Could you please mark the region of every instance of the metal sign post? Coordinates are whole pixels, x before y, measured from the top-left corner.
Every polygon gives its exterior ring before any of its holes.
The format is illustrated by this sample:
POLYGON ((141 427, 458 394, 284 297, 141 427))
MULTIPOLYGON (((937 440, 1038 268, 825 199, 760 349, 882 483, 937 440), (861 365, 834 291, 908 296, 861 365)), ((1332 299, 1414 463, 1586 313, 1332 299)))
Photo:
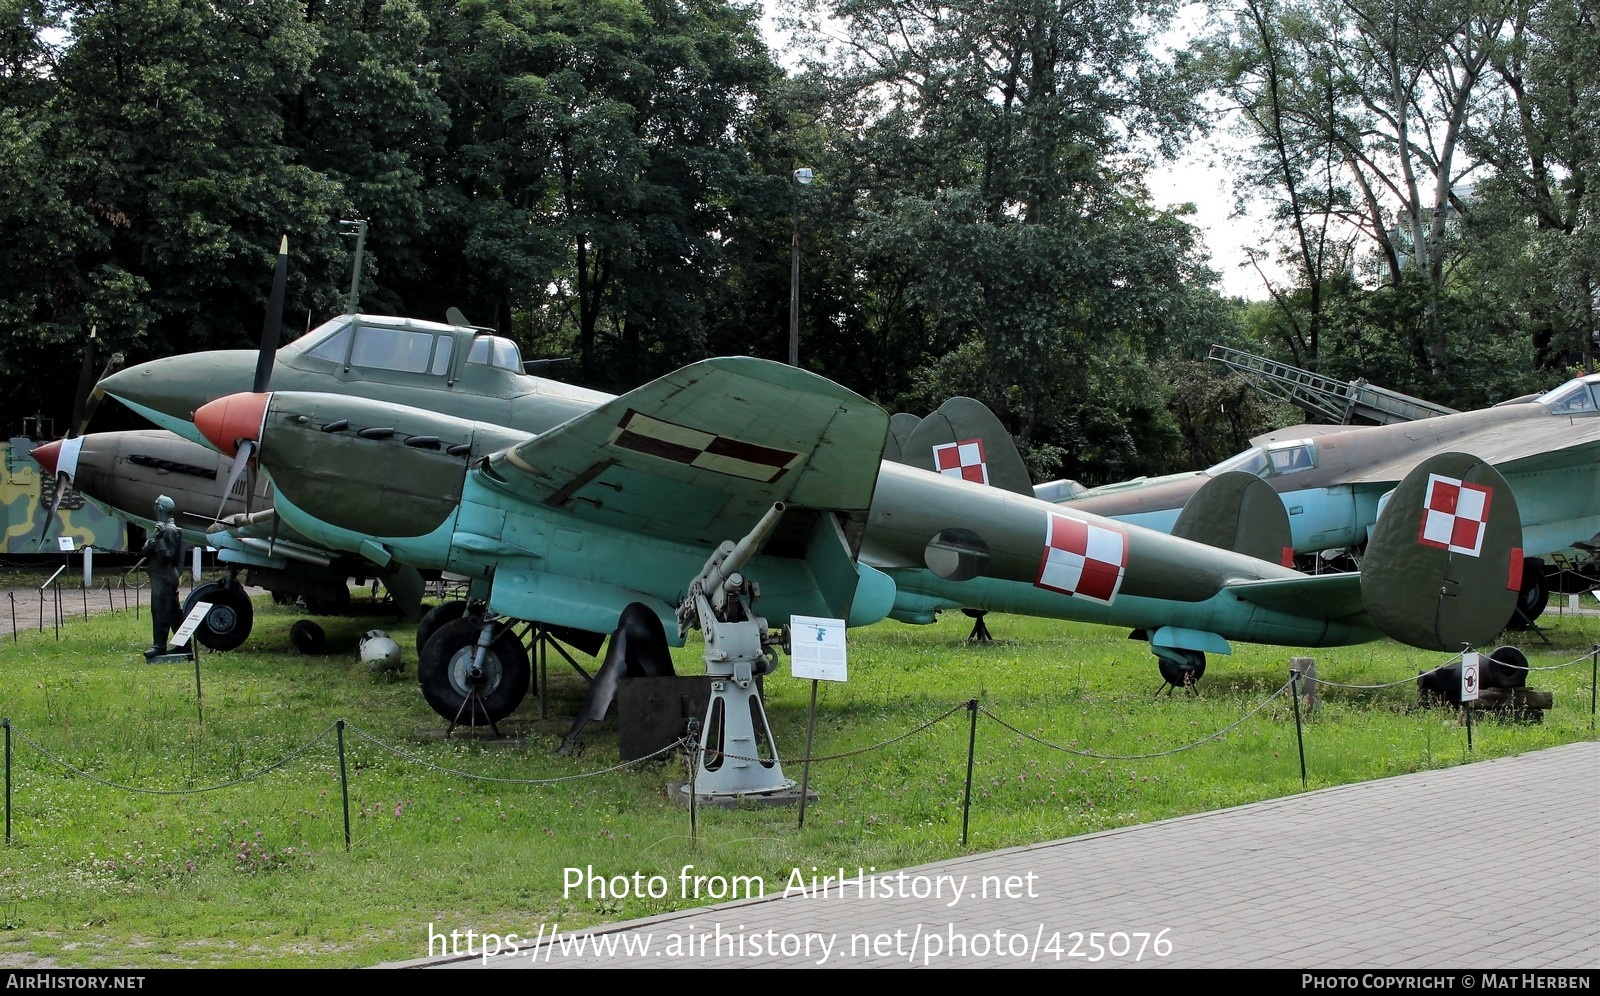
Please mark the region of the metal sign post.
POLYGON ((1461 668, 1461 702, 1466 715, 1467 744, 1469 753, 1473 748, 1472 732, 1472 715, 1475 710, 1471 704, 1479 699, 1480 657, 1476 651, 1468 651, 1463 654, 1461 668))
POLYGON ((825 680, 844 682, 847 678, 846 625, 845 620, 803 616, 791 616, 790 637, 791 672, 796 677, 812 679, 812 684, 800 794, 798 827, 803 828, 808 793, 809 771, 815 723, 818 681, 825 680))

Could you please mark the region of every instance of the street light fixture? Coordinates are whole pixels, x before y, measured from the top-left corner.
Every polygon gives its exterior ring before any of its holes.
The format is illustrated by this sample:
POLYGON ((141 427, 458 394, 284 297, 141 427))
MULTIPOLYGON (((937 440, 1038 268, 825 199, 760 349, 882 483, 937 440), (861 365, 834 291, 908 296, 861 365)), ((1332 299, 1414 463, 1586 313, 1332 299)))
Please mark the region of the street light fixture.
POLYGON ((791 251, 791 283, 788 364, 798 367, 799 319, 799 274, 798 187, 811 184, 814 175, 812 168, 796 168, 791 175, 791 191, 792 197, 791 212, 792 228, 791 251))

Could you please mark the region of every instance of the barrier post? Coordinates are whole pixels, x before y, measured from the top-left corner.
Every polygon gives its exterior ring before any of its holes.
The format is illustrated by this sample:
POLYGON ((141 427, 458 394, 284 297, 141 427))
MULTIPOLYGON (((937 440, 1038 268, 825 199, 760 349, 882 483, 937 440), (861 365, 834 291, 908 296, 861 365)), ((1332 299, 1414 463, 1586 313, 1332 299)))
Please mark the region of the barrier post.
POLYGON ((1292 697, 1294 705, 1294 714, 1302 782, 1302 788, 1306 788, 1307 776, 1304 749, 1299 694, 1299 684, 1300 672, 1298 668, 1290 668, 1290 681, 1292 697))
POLYGON ((962 845, 967 846, 970 813, 971 791, 974 764, 976 729, 978 710, 978 699, 970 699, 966 704, 970 717, 969 748, 963 806, 963 818, 962 845))
POLYGON ((4 729, 5 771, 5 838, 6 846, 10 846, 12 839, 11 772, 12 757, 11 742, 11 726, 8 717, 0 719, 0 724, 4 729))
POLYGON ((348 786, 344 742, 344 734, 345 722, 342 718, 336 721, 339 764, 343 803, 344 840, 347 853, 351 846, 351 837, 348 792, 348 786))

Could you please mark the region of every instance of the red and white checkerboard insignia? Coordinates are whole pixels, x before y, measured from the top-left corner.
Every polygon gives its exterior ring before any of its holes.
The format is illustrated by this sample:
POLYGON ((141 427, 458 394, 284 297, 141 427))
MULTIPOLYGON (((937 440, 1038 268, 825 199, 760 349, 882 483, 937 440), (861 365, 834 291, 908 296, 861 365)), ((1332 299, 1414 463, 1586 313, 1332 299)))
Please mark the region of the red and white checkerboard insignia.
POLYGON ((1046 542, 1036 586, 1109 604, 1116 598, 1126 570, 1128 551, 1128 535, 1120 529, 1094 524, 1065 515, 1050 513, 1046 542))
POLYGON ((933 451, 935 468, 941 475, 960 478, 972 482, 987 485, 989 481, 983 442, 981 438, 959 442, 935 445, 933 451))
POLYGON ((612 445, 693 467, 766 483, 774 483, 801 460, 803 454, 751 443, 662 420, 629 409, 612 432, 609 441, 612 445))
POLYGON ((1475 557, 1480 556, 1492 497, 1490 488, 1430 473, 1418 542, 1424 544, 1475 557))

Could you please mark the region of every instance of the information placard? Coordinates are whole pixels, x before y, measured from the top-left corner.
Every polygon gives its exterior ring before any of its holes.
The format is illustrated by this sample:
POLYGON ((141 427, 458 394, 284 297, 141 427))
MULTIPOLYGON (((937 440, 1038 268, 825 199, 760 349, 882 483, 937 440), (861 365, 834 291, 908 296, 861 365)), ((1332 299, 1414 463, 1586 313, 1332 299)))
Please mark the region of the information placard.
POLYGON ((1479 699, 1480 659, 1478 652, 1468 652, 1463 654, 1461 669, 1461 702, 1467 702, 1479 699))
POLYGON ((197 602, 193 607, 171 639, 171 645, 178 647, 186 646, 189 639, 206 617, 213 603, 205 602, 197 602))
POLYGON ((791 616, 790 628, 791 671, 795 677, 843 682, 847 680, 845 620, 804 616, 791 616))

